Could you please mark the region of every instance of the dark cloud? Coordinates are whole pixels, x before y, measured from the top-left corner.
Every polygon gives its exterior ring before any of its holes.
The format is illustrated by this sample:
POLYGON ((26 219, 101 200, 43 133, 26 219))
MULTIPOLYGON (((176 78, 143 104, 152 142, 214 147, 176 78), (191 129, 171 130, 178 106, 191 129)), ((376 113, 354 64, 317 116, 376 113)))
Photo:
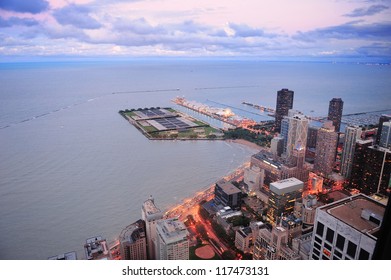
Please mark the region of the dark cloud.
POLYGON ((367 8, 358 8, 354 10, 350 13, 349 14, 345 14, 345 16, 350 17, 358 17, 374 15, 383 11, 389 9, 389 7, 384 5, 373 5, 367 8))
POLYGON ((368 24, 361 24, 361 22, 354 22, 336 26, 329 27, 306 32, 300 32, 292 37, 296 39, 309 42, 316 41, 320 39, 338 39, 342 40, 349 39, 362 39, 371 40, 376 39, 383 40, 387 40, 391 39, 391 22, 378 23, 368 24))
POLYGON ((0 0, 0 9, 17 12, 26 13, 37 14, 42 12, 48 9, 49 5, 49 3, 45 0, 0 0))
POLYGON ((61 9, 58 9, 53 12, 53 15, 58 22, 63 25, 69 25, 83 29, 98 29, 103 26, 90 15, 91 11, 87 6, 84 6, 71 4, 71 5, 65 7, 61 9))
POLYGON ((11 27, 16 25, 23 26, 34 26, 39 24, 39 22, 34 19, 28 18, 24 18, 12 17, 8 19, 3 19, 5 18, 0 17, 0 27, 11 27))

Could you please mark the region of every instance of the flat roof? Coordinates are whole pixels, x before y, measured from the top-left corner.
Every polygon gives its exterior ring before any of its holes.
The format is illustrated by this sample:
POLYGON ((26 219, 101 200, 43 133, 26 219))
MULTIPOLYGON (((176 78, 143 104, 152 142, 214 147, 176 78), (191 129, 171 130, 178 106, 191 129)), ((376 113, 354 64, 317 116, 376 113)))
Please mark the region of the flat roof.
POLYGON ((270 190, 279 195, 280 195, 291 192, 296 191, 303 189, 304 183, 300 180, 296 179, 298 178, 291 177, 291 178, 286 179, 271 183, 270 184, 270 190))
POLYGON ((159 208, 158 209, 154 203, 154 199, 152 198, 150 198, 144 202, 142 206, 144 211, 145 211, 147 215, 151 215, 159 213, 161 213, 161 210, 159 208))
POLYGON ((216 184, 228 195, 236 194, 241 192, 241 190, 239 189, 230 182, 228 182, 224 179, 220 179, 216 184))
POLYGON ((157 224, 156 229, 159 234, 162 238, 166 244, 168 244, 179 241, 187 239, 189 232, 188 232, 186 227, 183 222, 182 222, 177 218, 170 218, 172 219, 167 219, 158 221, 157 224))
POLYGON ((48 258, 48 260, 77 260, 77 255, 75 251, 71 251, 73 252, 69 252, 62 254, 61 254, 54 256, 48 258))
POLYGON ((373 199, 362 194, 357 194, 359 195, 352 196, 324 206, 319 207, 319 211, 323 211, 328 213, 328 214, 350 226, 361 232, 366 233, 373 235, 380 227, 381 223, 379 224, 375 222, 370 220, 370 216, 378 220, 383 218, 385 210, 385 205, 382 204, 373 199))

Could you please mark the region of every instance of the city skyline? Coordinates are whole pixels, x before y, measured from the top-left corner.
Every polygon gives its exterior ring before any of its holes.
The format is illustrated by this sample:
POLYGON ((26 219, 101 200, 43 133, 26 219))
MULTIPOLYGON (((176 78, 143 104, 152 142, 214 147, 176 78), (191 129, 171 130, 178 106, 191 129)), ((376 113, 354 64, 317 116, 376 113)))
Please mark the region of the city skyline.
POLYGON ((247 1, 245 5, 237 1, 171 1, 151 0, 147 1, 75 0, 33 0, 27 1, 3 0, 0 4, 0 39, 2 43, 0 55, 3 61, 16 61, 48 59, 95 58, 168 57, 246 57, 269 60, 314 60, 366 62, 390 62, 390 34, 391 24, 389 20, 390 11, 389 2, 380 0, 366 1, 316 1, 302 0, 293 2, 271 1, 247 1))

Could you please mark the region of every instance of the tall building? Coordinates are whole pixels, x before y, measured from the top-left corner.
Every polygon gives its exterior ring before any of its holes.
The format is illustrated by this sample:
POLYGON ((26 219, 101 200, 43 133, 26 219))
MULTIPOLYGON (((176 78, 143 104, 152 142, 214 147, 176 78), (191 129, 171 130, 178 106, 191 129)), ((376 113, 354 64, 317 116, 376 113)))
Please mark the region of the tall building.
POLYGON ((217 204, 220 204, 224 206, 228 206, 233 209, 240 208, 241 204, 242 194, 241 190, 239 189, 230 182, 228 182, 224 179, 220 179, 216 184, 215 189, 215 200, 217 204))
POLYGON ((291 214, 294 210, 295 201, 301 198, 304 186, 303 182, 295 178, 289 178, 284 180, 278 181, 270 184, 270 194, 268 204, 269 208, 268 209, 267 216, 269 220, 272 224, 277 224, 278 220, 281 215, 287 215, 291 214))
POLYGON ((177 218, 171 218, 158 221, 156 227, 157 234, 156 251, 156 259, 161 260, 189 260, 189 247, 188 232, 185 225, 177 218))
POLYGON ((391 121, 391 115, 387 115, 383 114, 379 119, 378 129, 377 131, 375 144, 379 144, 380 142, 380 138, 381 136, 383 123, 386 122, 391 121))
POLYGON ((362 131, 361 127, 355 126, 347 126, 345 130, 345 136, 341 162, 340 171, 341 175, 346 178, 350 178, 352 167, 354 155, 354 153, 356 145, 356 141, 360 139, 362 131))
POLYGON ((299 112, 295 110, 288 110, 288 116, 284 117, 281 123, 281 135, 284 139, 283 150, 283 157, 287 159, 288 161, 292 161, 293 153, 294 150, 303 151, 303 158, 305 155, 305 150, 307 141, 307 137, 308 125, 309 121, 304 115, 299 112))
POLYGON ((163 218, 163 214, 159 208, 157 208, 152 197, 151 197, 143 203, 142 208, 142 219, 144 220, 146 224, 145 226, 147 238, 148 258, 149 259, 155 259, 155 245, 157 236, 156 233, 156 223, 163 218))
MULTIPOLYGON (((350 181, 350 188, 354 188, 365 194, 372 195, 370 194, 379 193, 389 195, 391 190, 390 178, 391 174, 391 150, 381 147, 377 145, 369 146, 371 142, 369 140, 369 144, 357 147, 353 163, 351 180, 350 181)), ((360 145, 363 141, 358 141, 357 145, 360 145)))
POLYGON ((134 223, 128 226, 121 232, 119 237, 120 247, 120 251, 122 260, 147 260, 147 245, 145 227, 145 221, 139 220, 134 223))
POLYGON ((310 126, 308 127, 307 138, 307 147, 310 148, 315 149, 316 147, 317 135, 319 128, 319 127, 310 126))
POLYGON ((104 239, 100 236, 95 236, 97 237, 92 237, 86 240, 86 244, 84 245, 85 255, 87 260, 107 260, 111 259, 111 256, 110 251, 107 245, 106 239, 104 239))
POLYGON ((362 194, 358 194, 317 208, 315 218, 315 226, 312 241, 310 259, 336 260, 341 259, 366 260, 372 259, 377 240, 377 236, 382 222, 385 209, 384 205, 362 194))
POLYGON ((390 122, 385 122, 382 124, 382 128, 381 132, 379 145, 382 147, 390 149, 391 147, 391 122, 389 121, 390 122))
POLYGON ((283 118, 283 117, 288 115, 288 111, 293 108, 293 104, 294 92, 290 90, 286 89, 281 89, 283 90, 277 91, 277 98, 275 116, 275 130, 279 132, 280 132, 281 126, 281 122, 283 118))
POLYGON ((317 137, 316 155, 315 160, 314 167, 314 171, 323 175, 323 176, 327 176, 331 174, 335 160, 335 154, 337 143, 337 138, 338 136, 334 129, 334 127, 331 122, 332 121, 328 121, 323 124, 322 128, 319 129, 317 137))
POLYGON ((335 128, 335 131, 338 132, 340 131, 340 127, 341 123, 343 108, 343 103, 344 103, 341 98, 334 98, 329 102, 328 120, 331 120, 335 128))

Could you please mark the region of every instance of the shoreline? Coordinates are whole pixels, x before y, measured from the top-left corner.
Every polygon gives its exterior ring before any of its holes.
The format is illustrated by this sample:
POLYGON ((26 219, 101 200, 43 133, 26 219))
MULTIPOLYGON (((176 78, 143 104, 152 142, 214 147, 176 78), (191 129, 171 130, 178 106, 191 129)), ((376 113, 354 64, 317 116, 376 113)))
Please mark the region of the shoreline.
POLYGON ((265 148, 254 143, 243 139, 228 139, 224 141, 243 145, 253 149, 262 150, 266 149, 265 148))

